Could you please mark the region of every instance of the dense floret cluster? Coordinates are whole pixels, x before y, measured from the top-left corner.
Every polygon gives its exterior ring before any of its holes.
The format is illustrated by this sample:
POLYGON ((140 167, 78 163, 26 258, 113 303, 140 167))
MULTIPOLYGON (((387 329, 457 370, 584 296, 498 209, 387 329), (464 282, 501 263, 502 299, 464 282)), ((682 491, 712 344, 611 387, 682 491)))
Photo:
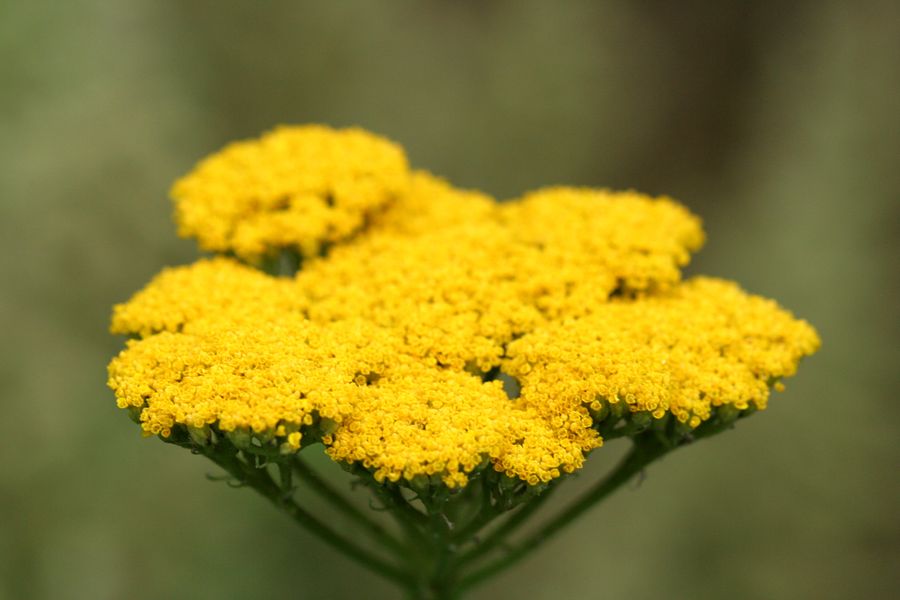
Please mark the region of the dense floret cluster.
POLYGON ((201 444, 215 431, 241 443, 269 444, 286 454, 320 441, 335 461, 369 471, 375 479, 464 486, 478 469, 491 469, 534 486, 580 468, 589 452, 610 438, 651 427, 676 427, 688 432, 713 418, 730 418, 743 411, 765 408, 770 388, 794 373, 800 359, 818 348, 816 331, 769 300, 747 294, 732 283, 705 277, 682 281, 680 270, 704 241, 700 221, 675 201, 628 192, 562 187, 543 189, 501 204, 479 192, 459 190, 428 173, 411 171, 399 146, 361 130, 337 130, 318 126, 275 129, 258 140, 235 144, 209 158, 176 184, 173 192, 180 231, 223 256, 165 270, 129 301, 115 308, 112 332, 135 335, 110 366, 110 383, 120 407, 132 410, 146 433, 168 437, 181 427, 201 444), (287 250, 302 256, 302 269, 288 277, 267 273, 255 267, 287 250))

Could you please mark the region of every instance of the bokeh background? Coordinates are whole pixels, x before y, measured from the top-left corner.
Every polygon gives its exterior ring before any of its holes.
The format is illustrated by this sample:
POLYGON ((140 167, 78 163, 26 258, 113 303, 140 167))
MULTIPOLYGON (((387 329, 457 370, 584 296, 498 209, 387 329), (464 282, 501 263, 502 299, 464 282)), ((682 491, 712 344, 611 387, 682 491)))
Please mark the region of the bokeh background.
MULTIPOLYGON (((900 5, 893 2, 629 2, 457 1, 227 2, 220 0, 83 0, 53 3, 4 0, 0 7, 0 599, 240 598, 393 599, 397 592, 295 527, 252 493, 205 480, 213 465, 138 433, 105 388, 105 365, 123 343, 106 332, 111 304, 125 300, 163 266, 188 262, 197 256, 192 242, 176 239, 166 189, 201 157, 235 138, 252 137, 278 123, 359 124, 405 144, 413 164, 506 199, 547 183, 598 185, 674 195, 705 219, 710 241, 689 270, 737 279, 750 291, 774 297, 819 328, 825 344, 763 414, 740 423, 736 430, 676 453, 525 561, 471 596, 476 599, 804 599, 891 598, 900 593, 900 522, 898 518, 898 205, 900 186, 900 5)), ((622 449, 612 443, 595 454, 580 477, 564 488, 569 496, 598 477, 622 449)))

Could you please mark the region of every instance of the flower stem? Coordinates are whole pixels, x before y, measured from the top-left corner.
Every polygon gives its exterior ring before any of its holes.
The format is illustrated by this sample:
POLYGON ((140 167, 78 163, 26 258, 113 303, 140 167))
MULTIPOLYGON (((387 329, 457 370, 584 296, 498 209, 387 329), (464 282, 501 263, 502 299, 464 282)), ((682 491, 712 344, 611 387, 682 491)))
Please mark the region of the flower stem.
POLYGON ((428 547, 428 540, 425 532, 427 527, 427 519, 425 515, 411 506, 399 489, 389 485, 376 484, 368 486, 373 494, 395 521, 404 531, 409 541, 417 546, 420 550, 428 547))
POLYGON ((410 579, 407 574, 394 566, 380 559, 338 534, 329 527, 319 521, 296 503, 290 495, 291 490, 276 483, 265 468, 258 468, 241 460, 236 448, 223 442, 209 447, 204 454, 242 483, 248 485, 257 491, 308 531, 368 569, 406 588, 410 587, 410 579))
POLYGON ((365 529, 374 540, 401 558, 406 556, 408 549, 379 524, 373 521, 332 487, 307 464, 299 455, 295 455, 292 463, 293 471, 313 490, 321 495, 334 508, 340 511, 365 529))
MULTIPOLYGON (((551 486, 542 493, 532 499, 510 517, 477 546, 459 559, 457 566, 461 567, 484 555, 505 541, 507 537, 517 529, 548 500, 556 486, 551 486)), ((490 521, 486 519, 484 524, 490 521)))
MULTIPOLYGON (((467 589, 493 576, 511 566, 539 547, 545 541, 557 533, 591 507, 627 482, 649 464, 669 451, 670 447, 651 437, 645 437, 635 444, 623 460, 611 473, 562 512, 513 548, 503 557, 465 577, 459 583, 459 590, 467 589)), ((522 511, 528 510, 532 505, 528 505, 522 511)), ((527 513, 520 520, 527 518, 527 513)), ((520 517, 518 513, 513 518, 520 517)))

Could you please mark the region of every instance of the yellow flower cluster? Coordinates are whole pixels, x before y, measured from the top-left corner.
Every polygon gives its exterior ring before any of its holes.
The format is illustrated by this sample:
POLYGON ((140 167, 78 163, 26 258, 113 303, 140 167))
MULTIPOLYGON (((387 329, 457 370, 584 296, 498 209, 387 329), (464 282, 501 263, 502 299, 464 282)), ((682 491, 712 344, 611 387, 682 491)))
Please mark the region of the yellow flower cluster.
POLYGON ((239 325, 245 320, 261 316, 278 321, 282 315, 294 310, 297 302, 293 286, 287 280, 269 276, 256 269, 226 258, 216 258, 197 262, 189 268, 166 268, 143 290, 134 295, 128 303, 115 305, 110 332, 120 334, 137 334, 143 337, 159 332, 178 332, 189 323, 201 319, 219 319, 239 325))
POLYGON ((256 140, 234 143, 203 161, 190 173, 175 183, 172 191, 180 234, 186 237, 196 237, 203 249, 219 252, 231 252, 242 258, 254 261, 276 248, 291 248, 307 256, 319 253, 323 245, 340 241, 357 232, 373 212, 383 208, 408 187, 409 173, 404 151, 396 144, 360 129, 335 130, 324 126, 280 127, 256 140))
POLYGON ((208 207, 217 196, 230 208, 237 198, 264 197, 254 186, 264 178, 266 191, 291 189, 308 164, 317 164, 318 188, 352 194, 330 208, 357 206, 359 221, 340 235, 282 238, 260 235, 239 251, 234 233, 248 220, 258 233, 262 213, 232 212, 223 247, 241 256, 256 257, 286 245, 307 249, 357 233, 319 257, 314 251, 296 278, 278 278, 223 256, 164 271, 130 301, 115 308, 112 331, 138 335, 110 365, 110 383, 121 407, 139 411, 144 432, 167 437, 178 426, 200 435, 211 426, 222 432, 247 432, 292 453, 314 433, 334 460, 366 467, 377 480, 442 482, 449 487, 465 485, 472 470, 486 466, 534 485, 580 468, 588 452, 603 443, 598 432, 611 409, 659 420, 670 418, 695 429, 721 406, 765 408, 770 384, 793 373, 799 360, 819 346, 814 330, 770 301, 744 293, 731 282, 700 278, 681 283, 679 270, 704 240, 699 220, 670 199, 592 189, 548 188, 502 204, 478 192, 458 190, 427 172, 402 175, 403 161, 372 162, 367 182, 381 181, 379 202, 345 182, 357 181, 376 148, 390 148, 355 130, 355 157, 341 141, 326 159, 310 159, 334 133, 323 129, 283 129, 240 149, 253 158, 235 161, 215 156, 187 180, 240 181, 240 193, 207 187, 208 207), (521 396, 511 399, 495 375, 500 371, 519 380, 521 396), (310 139, 314 149, 302 149, 304 137, 310 139))
POLYGON ((547 324, 509 344, 503 370, 521 381, 521 402, 565 422, 580 422, 590 410, 597 414, 607 404, 626 403, 629 413, 647 412, 659 420, 668 413, 694 428, 711 416, 712 409, 728 403, 737 409, 766 408, 770 381, 794 374, 798 361, 818 348, 818 337, 806 322, 796 320, 769 300, 745 294, 734 283, 708 278, 696 278, 663 293, 633 301, 618 299, 597 307, 585 318, 547 324))
POLYGON ((669 199, 653 200, 636 194, 565 188, 550 189, 489 210, 483 199, 435 187, 429 212, 419 211, 410 228, 374 228, 353 243, 337 247, 325 258, 310 262, 297 278, 306 311, 313 320, 323 323, 356 316, 403 333, 409 353, 441 366, 461 370, 472 363, 484 372, 500 364, 505 344, 544 321, 580 315, 605 302, 614 291, 638 291, 675 284, 679 277, 678 265, 687 262, 689 251, 703 243, 699 221, 669 199), (434 215, 432 228, 424 227, 418 222, 434 215), (478 218, 463 218, 462 210, 473 213, 478 218))

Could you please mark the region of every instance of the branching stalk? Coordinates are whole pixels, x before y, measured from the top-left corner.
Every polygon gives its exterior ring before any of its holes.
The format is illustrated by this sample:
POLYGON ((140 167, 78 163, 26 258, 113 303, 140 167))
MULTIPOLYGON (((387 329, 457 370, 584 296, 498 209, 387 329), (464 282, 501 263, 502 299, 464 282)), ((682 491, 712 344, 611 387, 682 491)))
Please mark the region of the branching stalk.
POLYGON ((370 570, 406 588, 410 587, 410 578, 405 572, 373 555, 340 535, 329 527, 318 520, 296 503, 291 496, 291 490, 284 488, 273 480, 264 468, 257 468, 241 460, 234 448, 221 443, 206 453, 208 457, 238 480, 252 487, 305 529, 336 549, 370 570))
POLYGON ((542 493, 529 501, 513 514, 484 540, 469 552, 461 557, 457 565, 461 567, 488 553, 498 546, 503 544, 509 536, 513 533, 535 513, 550 497, 557 486, 551 486, 542 493))
MULTIPOLYGON (((459 583, 459 590, 468 589, 481 582, 508 568, 536 549, 544 542, 560 531, 579 516, 631 479, 649 464, 663 455, 671 449, 653 438, 648 437, 635 444, 623 460, 610 474, 557 516, 545 524, 536 532, 530 535, 510 550, 505 556, 465 577, 459 583)), ((501 535, 494 545, 503 539, 501 535)), ((527 506, 522 510, 526 510, 531 507, 527 506)))
POLYGON ((401 558, 405 557, 408 552, 408 548, 398 541, 383 527, 378 523, 372 520, 332 487, 307 464, 299 455, 295 455, 292 462, 293 472, 309 487, 329 502, 330 506, 344 514, 363 528, 370 536, 374 540, 401 558))

